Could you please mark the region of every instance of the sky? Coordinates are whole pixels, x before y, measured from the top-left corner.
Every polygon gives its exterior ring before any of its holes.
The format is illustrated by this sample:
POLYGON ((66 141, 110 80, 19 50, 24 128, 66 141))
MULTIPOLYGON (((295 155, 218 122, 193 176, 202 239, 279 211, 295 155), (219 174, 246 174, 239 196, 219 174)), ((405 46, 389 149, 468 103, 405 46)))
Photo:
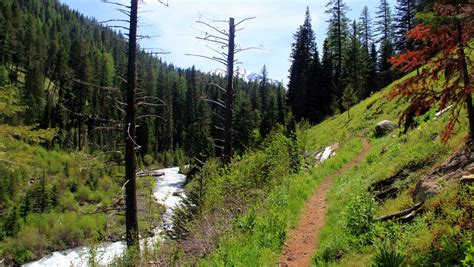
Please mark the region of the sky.
MULTIPOLYGON (((178 67, 186 68, 194 65, 198 69, 205 72, 213 72, 223 67, 217 63, 206 59, 185 55, 192 54, 214 55, 205 42, 196 38, 203 35, 202 31, 207 29, 204 25, 196 23, 197 19, 223 28, 229 28, 225 23, 215 23, 214 20, 226 20, 230 17, 234 17, 237 22, 248 17, 257 17, 240 25, 246 28, 236 34, 236 42, 243 47, 260 47, 261 49, 244 51, 238 54, 237 59, 243 63, 237 67, 253 72, 259 73, 266 64, 269 78, 285 83, 288 83, 288 72, 290 65, 291 44, 295 41, 293 35, 304 21, 306 7, 309 7, 313 28, 318 46, 321 47, 327 31, 329 15, 325 13, 327 0, 231 0, 167 0, 168 6, 159 3, 159 0, 144 0, 140 7, 140 23, 139 34, 152 36, 152 38, 140 40, 140 47, 146 48, 160 49, 170 53, 158 55, 164 61, 178 67)), ((59 0, 63 3, 89 17, 93 17, 100 21, 125 17, 121 13, 115 10, 115 6, 101 2, 101 0, 59 0)), ((372 19, 380 0, 345 0, 346 4, 351 8, 347 15, 350 20, 358 18, 364 6, 368 6, 372 19)), ((389 0, 392 10, 397 0, 389 0)), ((127 4, 128 0, 110 0, 127 4)))

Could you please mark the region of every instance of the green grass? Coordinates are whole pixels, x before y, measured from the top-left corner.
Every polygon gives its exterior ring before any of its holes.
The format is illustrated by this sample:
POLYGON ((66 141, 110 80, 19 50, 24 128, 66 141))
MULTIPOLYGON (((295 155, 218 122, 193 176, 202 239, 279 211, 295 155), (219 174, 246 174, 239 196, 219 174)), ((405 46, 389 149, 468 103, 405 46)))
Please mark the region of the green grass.
MULTIPOLYGON (((204 202, 202 215, 194 219, 201 220, 215 211, 228 209, 225 203, 226 190, 252 193, 236 195, 246 200, 244 213, 238 213, 230 222, 230 227, 224 234, 213 241, 212 248, 198 259, 186 254, 176 245, 170 261, 175 264, 196 264, 200 266, 275 266, 288 233, 297 224, 306 200, 329 174, 333 173, 355 157, 361 150, 361 137, 369 137, 372 149, 362 162, 344 174, 336 178, 327 195, 328 203, 326 222, 321 234, 320 245, 313 258, 313 265, 332 266, 369 266, 376 259, 380 262, 394 255, 395 260, 403 258, 406 263, 414 264, 418 263, 431 264, 439 253, 457 239, 466 240, 466 232, 447 230, 453 228, 429 212, 406 225, 374 222, 373 217, 398 211, 413 204, 411 196, 414 186, 423 174, 465 143, 467 133, 465 117, 461 117, 461 124, 447 145, 441 144, 440 135, 448 119, 448 114, 437 120, 433 120, 434 111, 430 111, 430 119, 404 135, 399 136, 399 128, 379 139, 374 136, 373 129, 378 122, 386 119, 397 123, 400 115, 407 105, 403 99, 388 100, 386 94, 390 87, 357 104, 350 110, 351 120, 346 113, 331 117, 315 127, 299 130, 298 135, 300 148, 309 156, 329 145, 339 143, 340 147, 335 156, 318 166, 303 170, 298 174, 290 174, 279 168, 288 166, 287 155, 273 152, 286 150, 284 145, 274 143, 276 139, 269 138, 268 147, 248 152, 241 158, 236 158, 228 169, 220 172, 215 164, 214 171, 204 174, 209 180, 209 191, 205 194, 208 199, 204 202), (408 166, 418 166, 405 180, 395 183, 402 190, 398 198, 386 201, 382 204, 372 201, 368 188, 374 183, 388 178, 408 166), (263 172, 277 168, 274 173, 262 176, 262 166, 273 166, 263 172), (379 237, 390 237, 389 251, 379 237), (259 184, 259 177, 266 177, 268 183, 259 184), (428 229, 431 224, 438 225, 438 230, 428 229), (440 240, 446 240, 444 247, 437 246, 440 240), (419 257, 420 253, 426 253, 427 257, 419 257)), ((468 245, 463 245, 448 251, 457 257, 462 254, 468 245)), ((454 213, 464 218, 462 207, 456 207, 454 213)), ((439 206, 434 205, 433 211, 439 206)))
POLYGON ((283 243, 289 230, 297 225, 300 213, 307 199, 326 176, 334 172, 354 157, 361 149, 360 140, 354 140, 344 145, 338 152, 338 156, 328 160, 317 168, 287 177, 281 185, 273 188, 269 194, 263 201, 252 206, 244 215, 237 219, 232 229, 221 241, 217 249, 198 264, 202 266, 275 266, 283 243))
MULTIPOLYGON (((322 231, 319 248, 315 252, 313 265, 369 266, 374 258, 374 253, 378 240, 377 231, 385 232, 392 228, 386 224, 373 225, 363 234, 354 234, 350 226, 351 211, 349 208, 356 197, 367 195, 369 186, 378 181, 388 178, 409 165, 421 165, 420 169, 411 173, 406 180, 397 184, 401 188, 402 192, 398 198, 377 205, 374 214, 382 215, 401 210, 412 204, 411 195, 414 185, 422 175, 462 145, 466 139, 467 133, 465 117, 461 117, 461 125, 446 146, 441 144, 439 135, 442 131, 447 119, 447 114, 438 120, 430 120, 422 124, 405 135, 399 136, 399 129, 382 138, 374 138, 372 130, 377 122, 384 119, 388 119, 396 122, 405 105, 401 100, 388 101, 384 96, 385 91, 376 94, 351 109, 352 120, 348 120, 345 114, 334 117, 311 129, 308 135, 312 143, 318 147, 326 143, 339 142, 343 144, 354 136, 367 135, 371 137, 370 141, 373 148, 364 161, 348 172, 336 179, 328 193, 328 208, 325 226, 322 231)), ((426 225, 423 215, 420 220, 408 225, 399 225, 399 230, 393 234, 392 240, 397 243, 396 248, 407 253, 407 261, 417 262, 417 254, 409 252, 408 247, 414 246, 415 241, 410 241, 406 238, 410 236, 417 240, 422 240, 433 233, 419 231, 420 225, 426 225)), ((432 242, 428 245, 424 242, 425 249, 435 243, 432 238, 428 238, 432 242)), ((465 235, 464 231, 457 237, 465 235)))

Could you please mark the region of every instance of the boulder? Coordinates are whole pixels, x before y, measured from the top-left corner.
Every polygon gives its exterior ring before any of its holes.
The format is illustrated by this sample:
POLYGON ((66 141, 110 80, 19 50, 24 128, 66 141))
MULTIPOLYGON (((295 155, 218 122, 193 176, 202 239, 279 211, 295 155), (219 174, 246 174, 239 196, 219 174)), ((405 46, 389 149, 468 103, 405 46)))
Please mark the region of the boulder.
POLYGON ((437 182, 432 180, 426 179, 424 179, 418 183, 415 189, 415 199, 422 202, 426 201, 427 199, 436 195, 442 190, 441 185, 437 182))
POLYGON ((396 125, 392 122, 388 120, 384 120, 377 123, 377 125, 375 127, 375 132, 376 136, 382 136, 387 134, 394 130, 396 127, 396 125))

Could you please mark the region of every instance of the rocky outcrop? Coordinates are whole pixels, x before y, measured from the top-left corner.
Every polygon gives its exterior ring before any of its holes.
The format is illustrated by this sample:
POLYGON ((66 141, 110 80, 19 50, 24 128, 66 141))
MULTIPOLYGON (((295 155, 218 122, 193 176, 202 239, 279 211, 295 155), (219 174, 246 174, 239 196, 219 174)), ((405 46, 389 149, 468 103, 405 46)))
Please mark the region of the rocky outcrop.
POLYGON ((414 194, 414 198, 419 201, 423 202, 429 198, 438 194, 442 189, 441 185, 437 182, 432 180, 421 180, 416 186, 414 194))
POLYGON ((413 197, 417 201, 424 201, 442 191, 443 187, 440 185, 446 182, 455 179, 460 181, 465 180, 470 180, 465 177, 471 177, 474 173, 474 152, 469 144, 456 152, 430 173, 421 179, 416 186, 413 197))
POLYGON ((396 125, 392 122, 388 120, 384 120, 377 123, 377 125, 375 127, 375 135, 378 136, 382 136, 387 134, 394 130, 396 127, 396 125))

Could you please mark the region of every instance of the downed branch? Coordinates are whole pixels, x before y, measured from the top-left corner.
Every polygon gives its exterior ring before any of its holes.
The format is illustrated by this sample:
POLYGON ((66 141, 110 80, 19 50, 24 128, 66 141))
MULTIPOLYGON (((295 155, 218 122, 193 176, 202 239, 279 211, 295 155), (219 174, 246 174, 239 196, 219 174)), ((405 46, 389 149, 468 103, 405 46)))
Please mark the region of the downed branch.
POLYGON ((385 221, 389 220, 396 219, 408 220, 414 217, 419 210, 421 209, 423 202, 419 202, 412 207, 399 212, 383 216, 380 217, 375 220, 380 221, 385 221))

